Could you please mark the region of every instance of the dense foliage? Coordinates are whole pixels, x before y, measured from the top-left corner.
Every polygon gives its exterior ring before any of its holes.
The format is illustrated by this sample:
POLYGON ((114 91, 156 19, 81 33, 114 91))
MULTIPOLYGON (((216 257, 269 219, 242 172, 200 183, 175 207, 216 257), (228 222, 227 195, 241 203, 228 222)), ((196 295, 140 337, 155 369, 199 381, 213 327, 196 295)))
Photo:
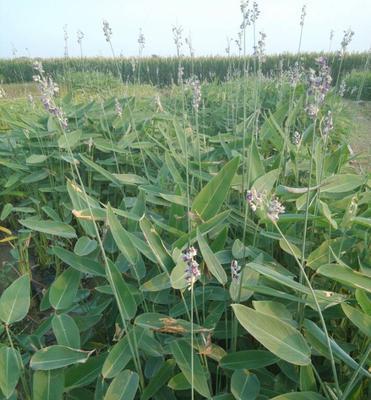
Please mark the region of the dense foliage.
MULTIPOLYGON (((192 84, 156 90, 157 96, 126 96, 76 103, 73 91, 61 100, 50 97, 55 93, 43 93, 42 99, 48 114, 39 106, 38 99, 18 107, 0 102, 1 121, 0 146, 0 240, 11 245, 11 257, 3 268, 0 304, 0 398, 45 400, 74 399, 213 399, 217 400, 250 399, 366 399, 369 388, 371 286, 369 240, 371 221, 369 176, 361 172, 348 147, 348 123, 343 114, 341 99, 333 88, 324 96, 314 96, 330 90, 323 78, 310 80, 311 92, 305 80, 291 86, 286 78, 270 79, 259 75, 229 81, 223 84, 192 84)), ((110 61, 67 61, 73 70, 73 63, 111 66, 110 61)), ((65 65, 60 60, 44 63, 47 71, 65 65)), ((29 71, 24 66, 22 77, 27 80, 29 71)), ((229 61, 219 60, 224 72, 229 61)), ((145 61, 154 65, 163 61, 155 59, 145 61)), ((175 69, 175 61, 168 61, 169 68, 175 69)))
POLYGON ((345 77, 345 96, 352 99, 359 100, 371 100, 371 71, 354 71, 345 77))
MULTIPOLYGON (((154 57, 132 58, 62 58, 42 60, 46 71, 55 77, 59 75, 68 76, 72 72, 99 72, 108 73, 118 76, 118 70, 124 82, 138 82, 159 85, 168 85, 178 80, 178 73, 179 59, 175 57, 154 57)), ((245 64, 250 72, 254 71, 256 66, 254 57, 242 57, 233 56, 229 57, 183 57, 181 62, 184 69, 184 77, 188 78, 195 73, 201 80, 215 80, 224 81, 231 75, 242 75, 245 64)), ((4 81, 4 83, 32 81, 33 72, 31 60, 26 58, 0 60, 0 81, 4 81)), ((342 74, 356 70, 362 70, 367 62, 368 52, 347 54, 345 58, 341 57, 336 53, 325 54, 330 61, 332 69, 333 80, 335 83, 340 68, 342 74)), ((285 71, 293 67, 298 60, 298 55, 285 53, 284 54, 267 56, 261 67, 263 72, 266 76, 273 75, 279 75, 281 71, 285 71)), ((300 64, 307 69, 315 66, 315 60, 321 53, 303 53, 299 58, 300 64)))

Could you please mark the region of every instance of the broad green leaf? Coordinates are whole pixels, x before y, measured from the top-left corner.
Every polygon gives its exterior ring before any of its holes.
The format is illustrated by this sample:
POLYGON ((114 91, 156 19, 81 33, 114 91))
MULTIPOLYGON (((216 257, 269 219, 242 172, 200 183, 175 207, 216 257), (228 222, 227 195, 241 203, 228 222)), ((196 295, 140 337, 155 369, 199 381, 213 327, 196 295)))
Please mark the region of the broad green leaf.
POLYGON ((308 392, 291 392, 277 396, 273 398, 270 399, 272 400, 326 400, 326 398, 322 396, 315 392, 310 392, 306 391, 308 392))
POLYGON ((54 345, 38 350, 31 358, 30 367, 35 370, 52 370, 65 367, 69 365, 79 363, 83 363, 87 361, 92 352, 82 351, 59 345, 54 345))
MULTIPOLYGON (((186 288, 188 284, 186 278, 186 273, 187 265, 184 260, 180 259, 179 259, 176 266, 172 269, 170 276, 170 280, 171 286, 174 289, 181 290, 186 288)), ((195 281, 196 283, 196 279, 199 280, 196 277, 195 281)))
POLYGON ((215 216, 218 212, 227 196, 234 176, 239 165, 239 156, 230 161, 220 170, 218 174, 209 181, 198 194, 193 201, 192 206, 192 212, 201 217, 204 222, 215 216))
POLYGON ((63 369, 56 369, 54 370, 38 370, 34 372, 33 377, 33 400, 63 400, 64 384, 64 373, 63 369))
POLYGON ((231 391, 233 395, 236 400, 255 400, 259 394, 260 390, 260 383, 256 375, 252 374, 247 371, 243 369, 239 369, 234 371, 232 375, 231 382, 231 391))
POLYGON ((18 382, 23 366, 21 357, 19 353, 16 349, 4 346, 5 347, 0 347, 0 393, 2 392, 8 399, 12 394, 18 382))
POLYGON ((168 387, 175 391, 180 390, 187 390, 191 388, 191 386, 186 378, 182 372, 179 373, 171 378, 168 383, 168 387))
POLYGON ((160 265, 164 272, 169 272, 174 265, 174 263, 168 251, 165 247, 159 235, 154 228, 150 222, 144 217, 139 222, 142 231, 147 241, 147 242, 156 258, 157 261, 160 265))
POLYGON ((365 183, 365 179, 362 175, 350 174, 338 174, 340 175, 335 175, 324 180, 321 185, 321 193, 342 193, 351 191, 355 189, 365 183))
POLYGON ((144 292, 154 292, 159 291, 170 288, 172 286, 171 285, 168 273, 164 272, 157 275, 151 279, 147 281, 140 286, 140 290, 144 292))
POLYGON ((26 164, 39 164, 44 162, 48 157, 48 156, 40 154, 34 154, 30 156, 26 159, 26 164))
MULTIPOLYGON (((305 335, 312 346, 326 358, 330 358, 329 355, 326 336, 324 332, 313 322, 311 320, 305 319, 304 321, 305 335)), ((343 350, 334 340, 330 338, 330 343, 334 357, 341 360, 351 368, 357 370, 359 367, 358 363, 343 350)), ((367 371, 361 367, 359 373, 366 377, 371 378, 371 374, 367 371)))
POLYGON ((63 149, 73 149, 79 142, 82 136, 82 131, 80 130, 76 130, 72 132, 66 132, 59 137, 58 142, 58 146, 63 149))
POLYGON ((63 248, 55 245, 52 249, 54 254, 65 263, 73 268, 78 271, 94 276, 105 276, 105 271, 103 266, 98 262, 86 257, 81 257, 63 248))
POLYGON ((221 359, 220 364, 221 367, 227 369, 259 369, 276 363, 279 361, 279 357, 276 356, 270 352, 262 350, 246 350, 242 351, 234 352, 228 354, 221 359))
POLYGON ((50 287, 49 294, 49 300, 54 309, 58 310, 62 310, 66 309, 72 305, 75 299, 80 282, 80 272, 70 267, 57 277, 50 287))
POLYGON ((30 306, 30 280, 27 273, 14 281, 9 287, 5 289, 0 298, 0 319, 8 325, 22 320, 27 314, 30 306))
POLYGON ((124 321, 132 319, 135 315, 137 310, 137 306, 135 300, 126 283, 121 273, 115 264, 110 260, 108 260, 108 264, 106 270, 106 275, 113 292, 121 317, 124 321))
POLYGON ((27 228, 35 231, 47 234, 58 236, 69 239, 76 237, 76 233, 73 227, 65 223, 51 220, 37 220, 29 218, 30 219, 19 220, 20 223, 27 228))
POLYGON ((366 314, 359 310, 344 303, 340 306, 342 306, 343 311, 348 318, 354 325, 358 327, 361 332, 369 338, 371 337, 371 316, 366 314))
POLYGON ((55 314, 52 320, 52 326, 53 332, 57 340, 57 344, 72 348, 79 349, 80 347, 80 333, 78 328, 73 318, 66 314, 59 314, 61 315, 55 314))
POLYGON ((207 378, 201 364, 199 357, 193 350, 187 342, 183 340, 173 340, 169 346, 171 351, 180 369, 188 381, 194 388, 198 393, 205 397, 209 399, 211 398, 210 390, 209 390, 207 378), (193 354, 193 370, 192 367, 192 362, 191 360, 193 354))
POLYGON ((371 301, 370 297, 366 291, 360 289, 356 289, 355 292, 355 296, 358 303, 362 309, 365 314, 371 315, 371 301))
POLYGON ((139 252, 132 242, 127 232, 121 225, 118 219, 108 204, 107 211, 107 218, 108 224, 111 230, 112 235, 117 246, 129 263, 134 276, 138 281, 144 277, 146 270, 141 256, 139 252))
POLYGON ((301 333, 290 325, 274 317, 264 314, 242 305, 238 304, 233 304, 232 308, 238 320, 245 329, 258 341, 270 351, 277 356, 286 361, 296 365, 308 365, 310 362, 310 350, 304 338, 301 333))
POLYGON ((133 400, 138 389, 139 383, 139 378, 138 374, 129 370, 124 370, 117 376, 113 380, 107 390, 104 400, 133 400))
POLYGON ((156 394, 162 386, 163 386, 167 383, 172 376, 175 365, 175 361, 172 359, 170 359, 163 363, 163 364, 153 377, 152 376, 148 384, 145 388, 141 396, 141 400, 149 400, 153 398, 154 394, 156 394))
POLYGON ((224 286, 227 283, 228 279, 225 271, 217 258, 210 248, 206 241, 198 230, 197 239, 202 256, 205 263, 208 269, 212 275, 216 278, 218 282, 224 286))
POLYGON ((100 174, 109 181, 113 183, 118 186, 120 186, 120 181, 111 173, 103 168, 93 161, 88 158, 82 154, 78 154, 83 162, 91 168, 100 174))
POLYGON ((312 365, 308 365, 306 366, 301 366, 300 369, 300 390, 303 391, 312 391, 317 392, 317 387, 316 380, 313 369, 312 365))
POLYGON ((72 366, 65 369, 65 386, 67 390, 71 390, 75 388, 86 386, 94 382, 99 375, 101 371, 103 362, 104 362, 105 354, 100 355, 95 357, 91 357, 83 364, 72 365, 72 366))
POLYGON ((280 173, 280 169, 274 169, 256 179, 252 187, 256 189, 257 192, 262 193, 267 192, 265 193, 270 193, 272 190, 278 178, 280 173))
POLYGON ((352 287, 358 289, 362 289, 370 293, 371 293, 371 277, 365 275, 346 266, 338 264, 326 264, 328 265, 323 265, 316 271, 321 275, 325 276, 343 284, 347 286, 352 287))
POLYGON ((116 343, 111 349, 107 357, 104 362, 102 369, 102 376, 106 379, 114 378, 116 376, 125 368, 128 363, 133 357, 132 350, 135 342, 136 346, 140 346, 142 340, 145 334, 145 329, 136 329, 137 327, 133 328, 135 329, 130 330, 129 334, 127 334, 116 343))
POLYGON ((112 174, 121 184, 126 185, 135 185, 133 186, 139 185, 143 185, 148 184, 148 183, 147 179, 141 176, 134 174, 114 174, 116 173, 112 174))
POLYGON ((94 251, 97 247, 97 241, 93 239, 93 240, 86 236, 81 236, 77 241, 74 247, 74 253, 78 256, 85 256, 89 254, 94 251))

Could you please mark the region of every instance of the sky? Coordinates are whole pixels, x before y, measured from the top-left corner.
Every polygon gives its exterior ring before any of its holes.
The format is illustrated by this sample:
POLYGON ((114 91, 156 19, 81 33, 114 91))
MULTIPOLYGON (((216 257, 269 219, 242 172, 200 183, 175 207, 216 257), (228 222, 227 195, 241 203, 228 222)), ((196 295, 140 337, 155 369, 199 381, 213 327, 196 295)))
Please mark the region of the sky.
MULTIPOLYGON (((77 40, 77 29, 85 32, 82 47, 84 56, 111 56, 109 44, 105 41, 102 29, 102 21, 107 19, 112 29, 112 44, 116 55, 133 56, 138 54, 138 34, 141 27, 146 41, 143 55, 154 55, 165 56, 174 55, 176 51, 172 36, 172 26, 182 25, 184 36, 191 36, 196 55, 224 55, 228 37, 233 41, 237 36, 241 21, 240 0, 0 0, 0 58, 27 56, 36 57, 60 57, 64 55, 64 37, 63 26, 67 24, 69 56, 80 56, 80 50, 77 40)), ((302 44, 302 51, 328 51, 330 31, 334 30, 332 50, 338 49, 343 35, 343 31, 350 28, 356 32, 349 49, 351 51, 367 51, 371 45, 371 0, 258 0, 261 13, 257 22, 257 31, 263 31, 267 34, 266 43, 266 53, 297 52, 300 32, 300 15, 303 4, 307 5, 302 44)), ((251 53, 253 44, 252 29, 248 27, 247 36, 247 51, 251 53)), ((238 53, 237 47, 232 43, 231 52, 238 53)), ((188 49, 184 46, 183 53, 188 55, 188 49)))

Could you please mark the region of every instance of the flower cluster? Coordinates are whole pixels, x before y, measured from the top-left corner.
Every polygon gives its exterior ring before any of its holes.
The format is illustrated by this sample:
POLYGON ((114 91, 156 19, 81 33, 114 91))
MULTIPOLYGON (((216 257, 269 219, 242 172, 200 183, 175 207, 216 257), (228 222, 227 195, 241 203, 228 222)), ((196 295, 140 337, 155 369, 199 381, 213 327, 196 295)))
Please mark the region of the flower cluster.
POLYGON ((254 24, 257 20, 260 14, 260 13, 257 2, 253 1, 252 8, 249 8, 249 0, 242 0, 240 6, 240 8, 242 16, 242 22, 239 29, 243 30, 249 25, 254 24))
POLYGON ((345 95, 346 89, 347 89, 345 80, 342 80, 341 84, 340 82, 338 93, 340 97, 343 97, 345 95))
POLYGON ((78 30, 77 33, 77 43, 81 46, 83 38, 84 38, 84 33, 80 30, 78 30))
POLYGON ((292 143, 297 146, 300 144, 301 140, 301 134, 297 131, 295 131, 292 137, 292 143))
POLYGON ((263 32, 259 32, 259 39, 257 43, 257 46, 254 47, 254 55, 258 58, 259 62, 265 62, 266 58, 265 53, 265 40, 267 35, 263 32))
POLYGON ((333 128, 333 123, 332 112, 330 111, 328 111, 327 116, 324 118, 322 132, 325 137, 326 137, 333 128))
POLYGON ((139 53, 141 56, 144 49, 145 45, 145 37, 142 31, 142 29, 140 29, 137 41, 139 46, 139 53))
POLYGON ((317 115, 320 107, 324 100, 326 95, 331 87, 332 78, 330 73, 330 69, 327 63, 326 58, 322 56, 316 59, 316 63, 318 66, 318 74, 312 69, 310 69, 308 79, 309 82, 308 95, 312 97, 312 101, 307 107, 307 112, 310 117, 314 119, 317 115))
POLYGON ((112 34, 112 30, 107 20, 104 20, 103 23, 103 30, 105 38, 107 42, 111 42, 110 41, 112 34))
POLYGON ((191 290, 194 284, 201 274, 199 269, 199 265, 195 259, 197 255, 197 250, 192 246, 191 245, 183 254, 183 261, 185 261, 187 265, 186 269, 185 270, 185 277, 188 287, 189 290, 191 290))
POLYGON ((241 268, 238 263, 237 260, 232 260, 231 265, 231 273, 232 281, 238 283, 240 278, 240 274, 241 268))
POLYGON ((280 202, 277 198, 272 198, 274 199, 271 199, 268 205, 267 214, 268 218, 273 222, 277 222, 279 219, 279 215, 284 213, 285 212, 285 208, 280 202))
POLYGON ((179 58, 181 50, 181 49, 183 45, 182 35, 183 29, 180 25, 175 25, 177 26, 173 26, 172 30, 173 36, 173 40, 177 50, 177 55, 179 58))
POLYGON ((54 97, 59 93, 59 89, 58 85, 54 82, 50 76, 46 76, 41 63, 38 61, 34 61, 33 67, 37 73, 37 74, 33 76, 33 80, 37 83, 41 94, 41 100, 43 104, 46 111, 55 116, 58 120, 63 128, 66 129, 68 125, 67 123, 67 119, 62 109, 55 104, 54 97))
POLYGON ((306 5, 303 5, 301 12, 300 22, 300 26, 303 27, 304 25, 305 18, 306 14, 306 5))
POLYGON ((192 105, 195 111, 198 112, 201 102, 201 85, 199 80, 196 76, 192 76, 187 82, 193 93, 192 105))
POLYGON ((347 49, 347 48, 351 42, 355 32, 350 29, 346 30, 348 31, 344 31, 344 35, 342 40, 341 43, 341 55, 343 56, 345 53, 347 49))
POLYGON ((258 209, 262 208, 264 203, 265 198, 265 194, 263 193, 257 192, 255 188, 250 189, 252 190, 247 191, 246 197, 246 201, 247 201, 250 207, 255 213, 257 209, 258 209))
POLYGON ((189 49, 191 59, 192 58, 195 56, 195 51, 193 46, 192 39, 191 35, 189 35, 189 36, 185 38, 185 42, 187 45, 189 49))
POLYGON ((285 208, 276 197, 272 197, 269 201, 265 192, 259 192, 254 188, 253 188, 247 192, 246 196, 246 200, 253 212, 255 212, 259 210, 263 212, 272 222, 277 222, 279 219, 279 215, 285 212, 285 208))
POLYGON ((65 25, 63 26, 64 36, 64 40, 65 44, 64 49, 64 56, 67 57, 68 57, 68 34, 67 25, 65 25))
POLYGON ((121 117, 122 115, 122 107, 120 103, 116 97, 115 99, 115 112, 118 117, 121 117))
POLYGON ((286 74, 289 82, 292 87, 296 87, 297 85, 300 81, 304 73, 302 65, 301 65, 297 60, 293 66, 294 67, 290 67, 286 74))

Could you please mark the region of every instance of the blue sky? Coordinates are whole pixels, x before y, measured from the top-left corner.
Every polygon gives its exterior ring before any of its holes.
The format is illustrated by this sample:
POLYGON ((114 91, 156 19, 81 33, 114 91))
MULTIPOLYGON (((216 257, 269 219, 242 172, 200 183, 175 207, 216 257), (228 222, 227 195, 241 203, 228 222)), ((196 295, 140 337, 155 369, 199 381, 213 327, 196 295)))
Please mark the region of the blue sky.
MULTIPOLYGON (((80 29, 84 32, 83 51, 85 56, 105 56, 110 54, 110 50, 104 39, 102 28, 102 19, 108 19, 113 31, 112 40, 116 53, 128 56, 136 55, 138 51, 137 38, 141 27, 147 40, 143 55, 173 55, 175 51, 171 30, 172 26, 177 23, 183 26, 185 36, 191 33, 196 55, 211 55, 224 54, 227 36, 234 39, 237 34, 241 20, 238 0, 58 0, 0 0, 0 57, 12 57, 13 47, 17 52, 17 56, 58 57, 64 54, 63 27, 66 23, 69 35, 69 55, 74 56, 80 55, 75 32, 80 29)), ((330 29, 334 29, 333 49, 338 49, 344 30, 350 27, 356 32, 349 50, 358 51, 369 49, 371 44, 371 0, 258 0, 261 13, 257 23, 257 31, 263 30, 267 34, 266 45, 268 53, 277 53, 285 51, 296 51, 299 37, 299 21, 302 4, 307 3, 307 16, 305 22, 302 49, 307 51, 328 49, 330 29)), ((248 34, 248 51, 253 46, 251 29, 248 34)), ((236 47, 232 47, 233 52, 237 51, 236 47)))

